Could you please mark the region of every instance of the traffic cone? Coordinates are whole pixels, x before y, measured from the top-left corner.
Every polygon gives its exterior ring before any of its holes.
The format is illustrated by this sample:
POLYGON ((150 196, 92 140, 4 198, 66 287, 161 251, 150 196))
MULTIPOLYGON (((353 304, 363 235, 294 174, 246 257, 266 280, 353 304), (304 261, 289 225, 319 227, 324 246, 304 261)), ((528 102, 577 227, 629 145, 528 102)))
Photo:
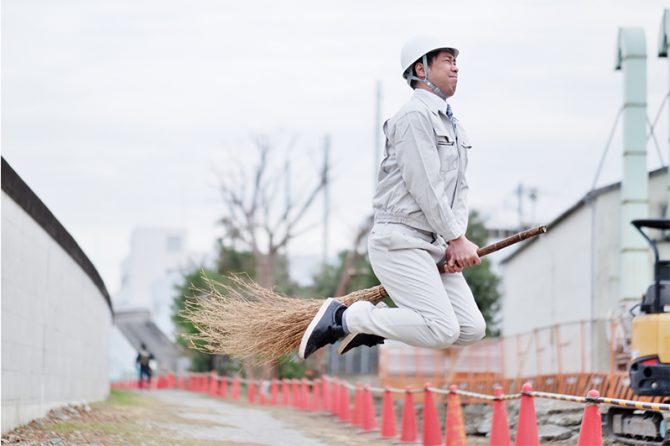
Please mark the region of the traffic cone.
POLYGON ((248 381, 247 394, 247 401, 249 404, 253 404, 255 400, 256 394, 256 385, 255 381, 252 379, 248 381))
POLYGON ((312 396, 310 402, 309 410, 312 412, 318 412, 321 408, 321 404, 322 404, 320 395, 322 386, 321 385, 321 381, 317 379, 313 382, 312 389, 312 396))
POLYGON ((340 385, 341 389, 340 394, 341 395, 340 400, 341 404, 339 417, 340 421, 344 422, 348 422, 351 418, 350 405, 349 394, 349 390, 344 383, 340 385))
POLYGON ((278 403, 278 383, 276 379, 273 379, 271 383, 270 390, 270 404, 275 407, 278 403))
POLYGON ((381 437, 386 439, 395 438, 397 434, 396 423, 396 416, 394 403, 392 394, 388 388, 386 388, 384 393, 382 409, 381 432, 381 437))
POLYGON ((305 410, 309 409, 308 408, 309 402, 309 393, 308 384, 307 380, 303 378, 302 383, 300 407, 300 409, 305 410))
POLYGON ((214 396, 217 394, 218 388, 218 381, 217 377, 214 375, 210 377, 209 396, 214 396))
POLYGON ((456 385, 451 385, 449 388, 449 394, 447 398, 447 410, 445 426, 445 430, 446 444, 450 446, 466 446, 466 438, 460 398, 457 392, 459 387, 456 385))
POLYGON ((406 394, 403 407, 402 420, 402 427, 400 439, 401 442, 409 442, 413 443, 417 441, 416 411, 415 410, 413 398, 410 387, 406 387, 406 394))
POLYGON ((503 394, 503 390, 501 386, 495 386, 494 393, 496 399, 493 404, 493 415, 490 439, 490 446, 511 446, 510 431, 509 432, 508 420, 505 403, 501 398, 503 394))
POLYGON ((427 383, 424 388, 423 420, 422 433, 423 439, 422 444, 425 446, 441 446, 442 440, 437 412, 437 410, 433 401, 432 392, 429 390, 430 384, 427 383))
POLYGON ((362 385, 357 383, 356 387, 354 401, 354 410, 352 418, 352 425, 362 428, 363 426, 363 400, 362 385))
POLYGON ((289 383, 287 379, 283 379, 282 382, 282 401, 284 406, 289 406, 290 404, 290 396, 289 383))
POLYGON ((363 391, 363 428, 365 432, 369 432, 373 431, 377 429, 377 424, 376 413, 373 396, 368 385, 366 385, 363 391))
POLYGON ((292 405, 295 408, 299 407, 300 393, 299 394, 298 384, 298 380, 296 379, 292 379, 291 382, 292 405))
MULTIPOLYGON (((602 445, 602 426, 598 403, 596 402, 588 402, 585 408, 580 430, 578 442, 578 446, 583 446, 602 445)), ((595 399, 600 397, 598 390, 590 390, 587 395, 587 398, 595 399)))
POLYGON ((265 389, 265 382, 263 381, 259 381, 258 390, 258 401, 259 405, 263 406, 266 405, 267 401, 265 389))
POLYGON ((533 397, 527 394, 532 391, 532 387, 530 383, 525 383, 522 387, 522 392, 516 435, 516 446, 539 446, 539 437, 538 428, 533 398, 533 397))
POLYGON ((331 412, 332 405, 331 400, 331 393, 329 387, 330 386, 328 377, 324 376, 322 380, 322 389, 323 409, 327 412, 331 412))
POLYGON ((340 408, 340 389, 339 384, 336 380, 331 383, 331 414, 334 416, 339 416, 340 408))
POLYGON ((224 399, 227 397, 228 387, 228 379, 227 375, 222 377, 221 385, 219 391, 219 396, 224 399))
POLYGON ((232 390, 232 394, 231 396, 232 400, 236 401, 239 399, 240 393, 240 377, 236 376, 233 382, 232 390))

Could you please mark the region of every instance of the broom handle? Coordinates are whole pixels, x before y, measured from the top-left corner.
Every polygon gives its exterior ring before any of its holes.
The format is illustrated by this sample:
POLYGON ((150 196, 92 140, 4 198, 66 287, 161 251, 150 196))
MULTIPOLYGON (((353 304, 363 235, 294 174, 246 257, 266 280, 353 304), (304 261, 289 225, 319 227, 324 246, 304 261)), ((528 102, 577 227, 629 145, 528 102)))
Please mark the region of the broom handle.
POLYGON ((492 253, 511 245, 547 232, 547 228, 543 225, 523 231, 491 244, 477 250, 478 257, 481 257, 492 253))
MULTIPOLYGON (((547 232, 546 226, 540 226, 513 235, 504 239, 486 246, 477 250, 479 257, 484 256, 514 244, 538 235, 547 232)), ((377 286, 363 290, 353 292, 344 296, 337 298, 343 303, 348 306, 357 301, 362 300, 368 301, 375 304, 388 297, 388 293, 382 285, 377 286)), ((438 270, 444 274, 444 266, 446 262, 437 265, 438 270)))
MULTIPOLYGON (((504 239, 493 243, 477 250, 478 257, 482 257, 489 254, 519 242, 538 235, 547 231, 546 226, 541 226, 520 232, 504 239)), ((446 257, 443 261, 437 264, 438 271, 445 274, 446 257)))

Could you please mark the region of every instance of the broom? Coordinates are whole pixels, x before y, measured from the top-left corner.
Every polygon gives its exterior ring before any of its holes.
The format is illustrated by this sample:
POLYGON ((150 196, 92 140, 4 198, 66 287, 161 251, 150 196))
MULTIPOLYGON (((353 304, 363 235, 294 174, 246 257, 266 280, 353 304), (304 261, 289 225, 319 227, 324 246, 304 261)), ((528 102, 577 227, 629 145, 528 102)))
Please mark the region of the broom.
MULTIPOLYGON (((199 297, 187 301, 181 316, 190 321, 196 329, 196 333, 183 335, 191 347, 210 354, 224 354, 257 364, 271 363, 284 355, 297 350, 304 331, 323 303, 323 299, 309 299, 289 297, 262 287, 245 277, 230 275, 226 284, 205 277, 208 289, 199 291, 199 297)), ((546 226, 540 226, 519 233, 479 249, 477 254, 481 257, 516 243, 546 232, 546 226)), ((337 299, 347 306, 362 299, 374 304, 388 297, 386 290, 381 285, 353 292, 337 299)), ((443 265, 437 265, 442 272, 443 265)))

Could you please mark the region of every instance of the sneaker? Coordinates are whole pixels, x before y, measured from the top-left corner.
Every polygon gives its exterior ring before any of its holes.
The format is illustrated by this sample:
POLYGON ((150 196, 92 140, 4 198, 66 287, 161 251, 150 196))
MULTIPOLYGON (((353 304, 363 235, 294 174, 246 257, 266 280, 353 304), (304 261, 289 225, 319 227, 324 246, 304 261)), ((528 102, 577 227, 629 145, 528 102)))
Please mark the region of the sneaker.
POLYGON ((301 340, 298 354, 301 359, 306 359, 314 352, 327 344, 331 344, 344 337, 345 333, 341 321, 341 315, 346 306, 332 298, 328 298, 322 305, 317 313, 307 328, 301 340))
POLYGON ((340 344, 337 349, 338 354, 342 355, 348 351, 354 348, 364 345, 371 347, 380 344, 384 344, 385 338, 377 335, 362 333, 351 333, 345 337, 340 344))

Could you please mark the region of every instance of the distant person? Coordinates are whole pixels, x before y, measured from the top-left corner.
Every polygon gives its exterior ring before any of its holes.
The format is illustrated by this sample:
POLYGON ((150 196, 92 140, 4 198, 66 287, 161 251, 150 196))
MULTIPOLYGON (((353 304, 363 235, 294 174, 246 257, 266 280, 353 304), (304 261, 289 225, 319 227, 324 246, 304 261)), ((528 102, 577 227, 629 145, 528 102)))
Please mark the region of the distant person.
POLYGON ((401 51, 402 76, 414 91, 410 99, 382 128, 386 137, 384 157, 379 168, 376 191, 373 198, 374 224, 368 239, 369 259, 374 272, 398 308, 386 308, 363 301, 356 302, 348 308, 335 299, 327 299, 309 325, 301 340, 299 356, 304 359, 321 347, 343 338, 337 351, 342 353, 361 345, 372 346, 381 343, 387 338, 415 346, 441 349, 453 345, 466 345, 482 339, 485 334, 485 321, 461 272, 463 268, 479 264, 478 247, 465 237, 468 224, 468 185, 466 171, 471 146, 462 125, 454 115, 448 100, 456 91, 459 70, 456 62, 459 52, 452 44, 432 36, 419 36, 407 41, 401 51))
POLYGON ((139 368, 139 387, 144 389, 144 378, 146 377, 147 388, 149 388, 151 383, 152 372, 150 362, 154 359, 154 355, 148 351, 145 344, 141 342, 141 347, 136 359, 136 364, 139 368))

